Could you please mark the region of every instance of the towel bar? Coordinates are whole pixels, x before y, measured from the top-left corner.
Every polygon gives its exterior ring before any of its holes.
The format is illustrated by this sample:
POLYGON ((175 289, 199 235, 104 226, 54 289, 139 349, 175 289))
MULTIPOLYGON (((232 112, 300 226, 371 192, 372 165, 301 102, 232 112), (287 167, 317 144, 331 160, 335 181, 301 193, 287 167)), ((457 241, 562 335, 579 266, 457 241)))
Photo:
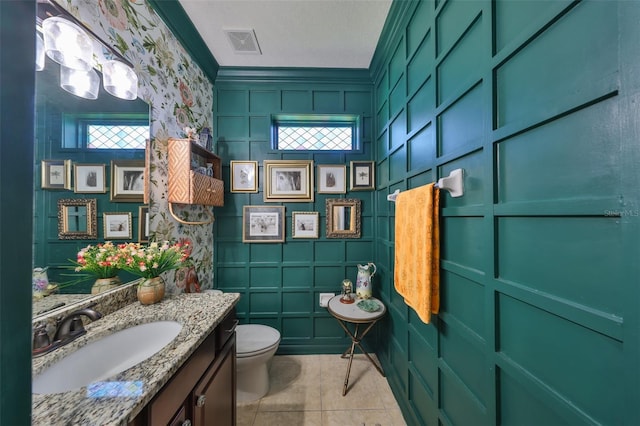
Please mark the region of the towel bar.
MULTIPOLYGON (((446 177, 439 179, 435 186, 443 190, 447 190, 453 198, 460 197, 464 194, 463 169, 455 169, 446 177)), ((395 202, 397 196, 401 191, 397 189, 391 194, 387 195, 387 200, 395 202)))

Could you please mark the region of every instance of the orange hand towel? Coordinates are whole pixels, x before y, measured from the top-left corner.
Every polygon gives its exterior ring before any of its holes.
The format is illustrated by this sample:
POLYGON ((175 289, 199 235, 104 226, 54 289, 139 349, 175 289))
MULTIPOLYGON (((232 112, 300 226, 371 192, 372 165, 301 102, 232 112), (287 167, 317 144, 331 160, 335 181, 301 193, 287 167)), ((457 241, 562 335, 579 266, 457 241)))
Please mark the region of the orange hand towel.
POLYGON ((440 255, 439 232, 439 190, 433 183, 399 193, 396 198, 395 233, 395 251, 394 284, 396 291, 404 298, 407 305, 413 308, 423 322, 430 323, 431 313, 439 313, 439 271, 440 255))

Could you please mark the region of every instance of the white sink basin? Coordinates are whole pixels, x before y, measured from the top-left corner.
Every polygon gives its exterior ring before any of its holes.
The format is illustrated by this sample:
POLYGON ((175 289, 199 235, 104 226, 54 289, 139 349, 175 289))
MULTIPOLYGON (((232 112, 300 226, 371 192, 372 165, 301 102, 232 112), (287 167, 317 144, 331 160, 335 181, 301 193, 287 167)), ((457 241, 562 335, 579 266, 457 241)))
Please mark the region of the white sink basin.
POLYGON ((32 387, 33 393, 46 394, 71 391, 108 378, 134 366, 158 352, 173 340, 179 333, 182 328, 180 323, 172 321, 157 321, 127 328, 90 343, 65 357, 49 367, 33 378, 32 387))

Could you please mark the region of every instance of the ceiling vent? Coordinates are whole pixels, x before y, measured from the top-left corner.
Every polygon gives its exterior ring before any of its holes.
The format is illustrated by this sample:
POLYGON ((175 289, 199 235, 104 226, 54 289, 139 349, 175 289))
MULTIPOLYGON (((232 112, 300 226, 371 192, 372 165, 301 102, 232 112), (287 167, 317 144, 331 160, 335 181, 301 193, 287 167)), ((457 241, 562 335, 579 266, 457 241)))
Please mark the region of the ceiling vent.
POLYGON ((224 30, 230 43, 235 53, 240 54, 261 54, 260 48, 256 39, 255 32, 251 29, 247 30, 224 30))

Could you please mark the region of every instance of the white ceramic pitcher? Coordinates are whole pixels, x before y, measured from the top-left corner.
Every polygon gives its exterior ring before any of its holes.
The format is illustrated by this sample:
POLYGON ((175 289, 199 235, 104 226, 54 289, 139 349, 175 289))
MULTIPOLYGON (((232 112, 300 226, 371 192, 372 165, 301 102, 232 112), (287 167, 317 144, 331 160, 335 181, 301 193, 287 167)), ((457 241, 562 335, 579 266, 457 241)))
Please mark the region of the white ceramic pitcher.
POLYGON ((363 265, 357 265, 358 270, 356 282, 356 294, 358 298, 363 299, 368 299, 372 297, 372 279, 375 274, 377 269, 375 264, 371 262, 363 265))

